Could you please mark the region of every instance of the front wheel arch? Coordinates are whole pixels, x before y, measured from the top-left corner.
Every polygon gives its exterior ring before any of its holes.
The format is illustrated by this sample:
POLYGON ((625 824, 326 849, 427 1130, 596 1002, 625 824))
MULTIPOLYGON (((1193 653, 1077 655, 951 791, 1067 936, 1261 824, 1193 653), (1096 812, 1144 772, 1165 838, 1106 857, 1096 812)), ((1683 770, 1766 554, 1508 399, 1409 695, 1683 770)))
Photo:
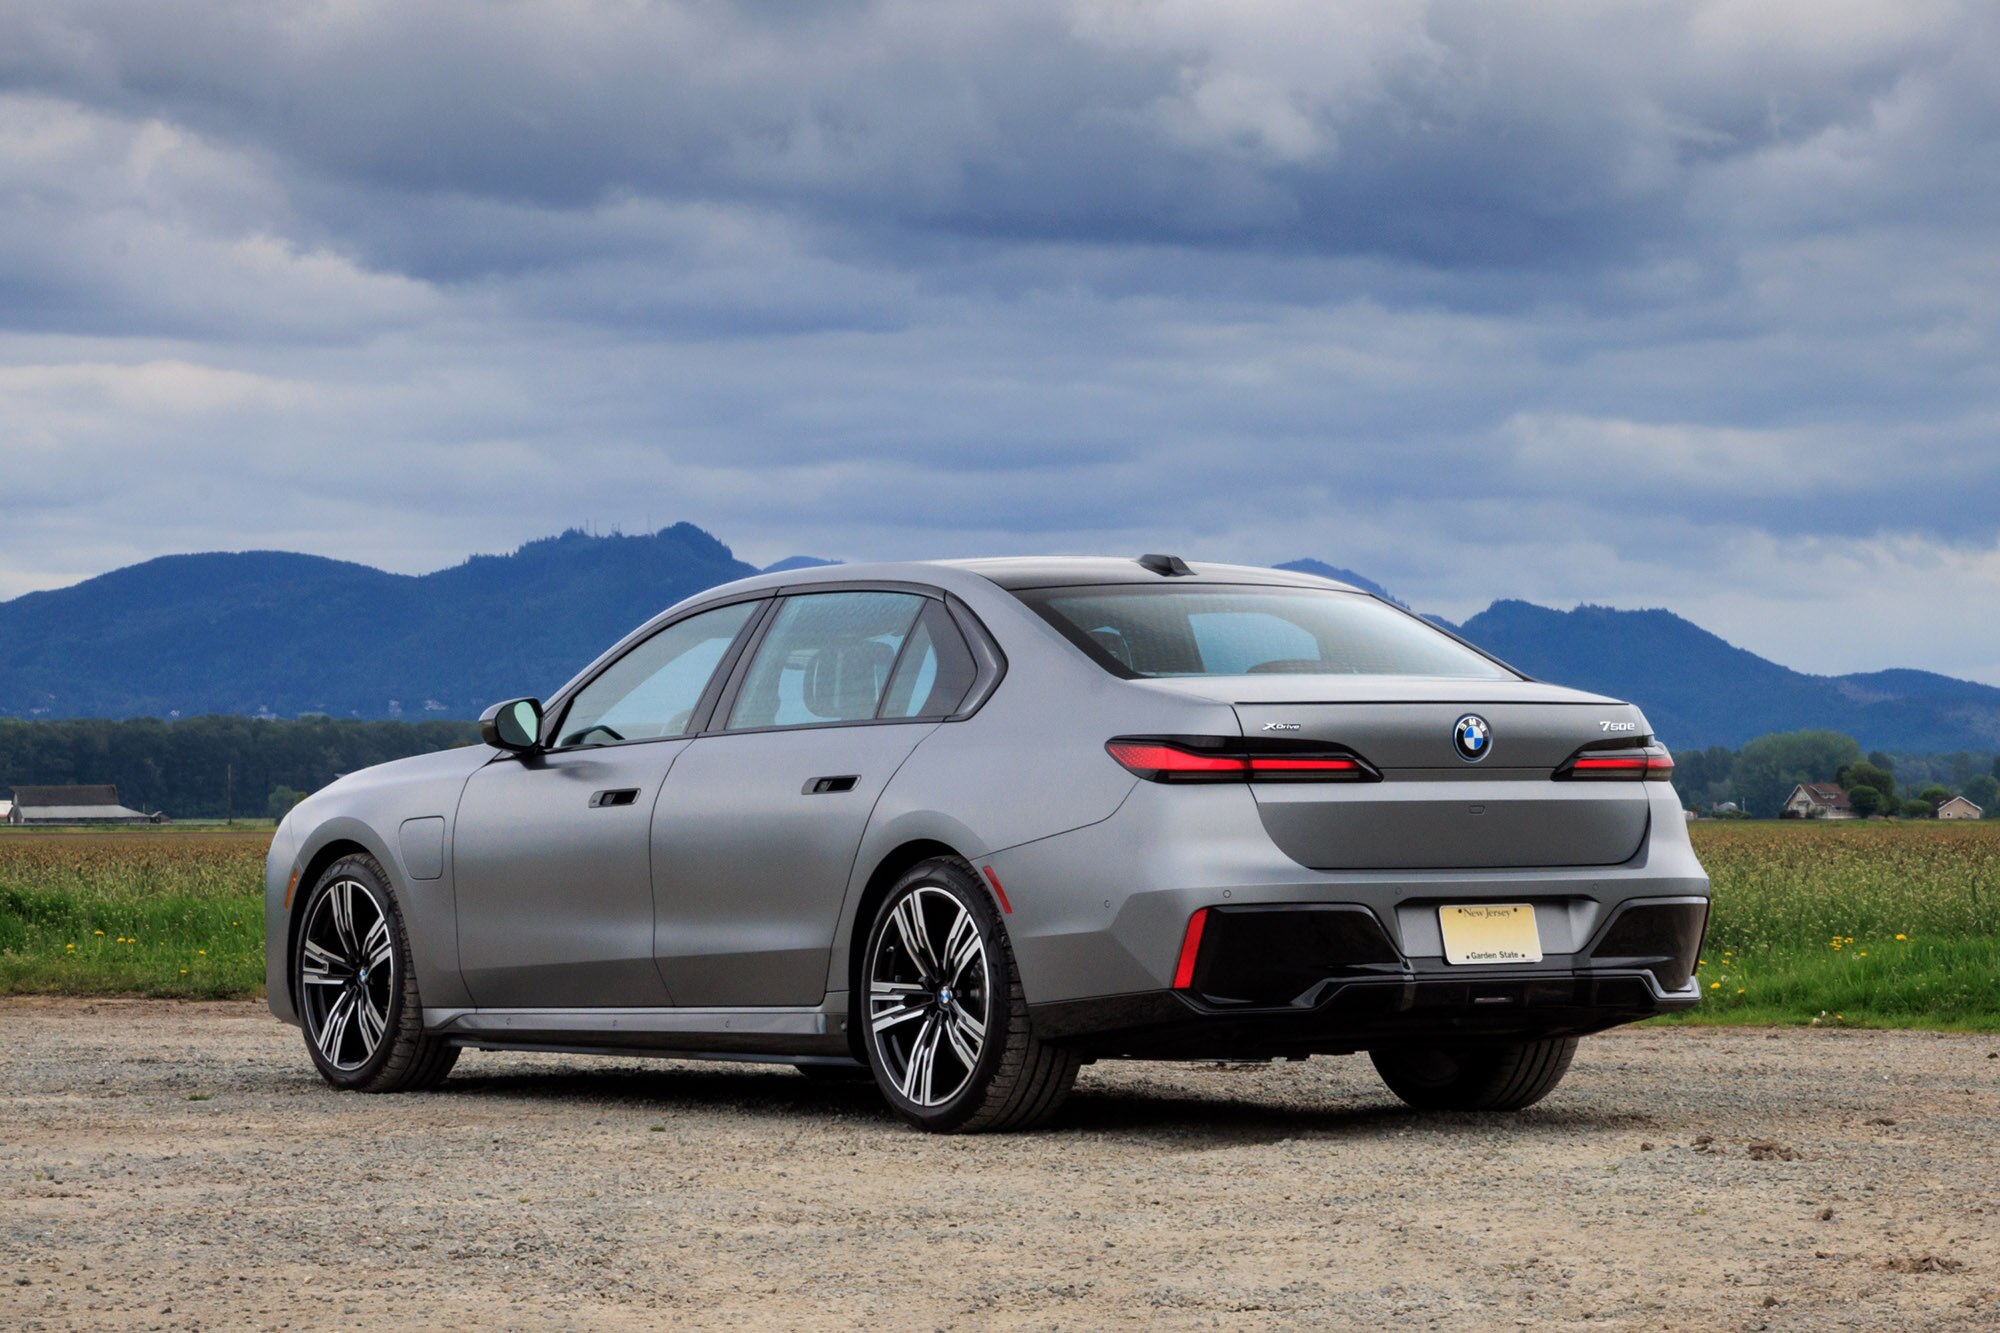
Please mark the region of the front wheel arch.
POLYGON ((368 856, 380 863, 382 859, 376 851, 357 841, 337 837, 315 852, 288 887, 287 936, 285 943, 285 984, 302 1026, 304 1021, 303 1010, 299 1008, 299 937, 304 925, 304 901, 326 870, 339 861, 353 855, 368 856))

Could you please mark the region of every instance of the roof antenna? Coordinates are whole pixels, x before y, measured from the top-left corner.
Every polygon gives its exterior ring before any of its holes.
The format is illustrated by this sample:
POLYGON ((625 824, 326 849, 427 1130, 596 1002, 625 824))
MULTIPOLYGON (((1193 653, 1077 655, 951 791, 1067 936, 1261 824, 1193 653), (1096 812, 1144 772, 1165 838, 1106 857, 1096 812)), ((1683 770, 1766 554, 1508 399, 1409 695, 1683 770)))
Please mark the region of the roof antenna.
POLYGON ((1164 577, 1192 576, 1194 572, 1182 558, 1173 555, 1149 553, 1138 558, 1137 563, 1146 569, 1164 577))

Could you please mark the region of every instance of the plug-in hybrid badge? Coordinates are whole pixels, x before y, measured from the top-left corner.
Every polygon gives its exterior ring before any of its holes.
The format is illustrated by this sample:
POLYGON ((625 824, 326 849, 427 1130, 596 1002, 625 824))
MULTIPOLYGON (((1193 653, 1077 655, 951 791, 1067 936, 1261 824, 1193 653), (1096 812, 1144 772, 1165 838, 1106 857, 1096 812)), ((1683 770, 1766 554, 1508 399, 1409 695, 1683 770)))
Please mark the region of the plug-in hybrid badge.
POLYGON ((1454 746, 1461 758, 1469 762, 1482 761, 1490 751, 1492 745, 1489 723, 1482 717, 1475 714, 1467 714, 1459 718, 1454 726, 1453 736, 1454 746))

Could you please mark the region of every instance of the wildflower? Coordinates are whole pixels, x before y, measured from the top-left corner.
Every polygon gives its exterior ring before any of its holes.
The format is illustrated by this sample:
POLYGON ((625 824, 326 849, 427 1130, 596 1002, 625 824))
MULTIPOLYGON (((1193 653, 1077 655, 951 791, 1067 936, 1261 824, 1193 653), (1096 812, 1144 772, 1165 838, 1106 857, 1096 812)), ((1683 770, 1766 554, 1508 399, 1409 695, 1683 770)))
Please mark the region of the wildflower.
POLYGON ((197 951, 202 956, 206 956, 206 950, 205 949, 197 951))
POLYGON ((1711 984, 1710 990, 1721 989, 1721 982, 1716 982, 1711 984))
POLYGON ((100 929, 94 930, 94 935, 102 937, 104 932, 100 929))
POLYGON ((1858 954, 1859 957, 1864 957, 1868 956, 1867 951, 1859 951, 1858 954))
POLYGON ((184 969, 180 969, 180 974, 185 976, 188 972, 188 969, 182 968, 184 969))
POLYGON ((1746 990, 1743 988, 1739 988, 1736 992, 1736 994, 1741 995, 1745 994, 1746 990))
POLYGON ((66 945, 66 949, 72 951, 75 949, 75 945, 72 943, 66 945))
POLYGON ((1894 937, 1898 941, 1906 941, 1908 937, 1906 934, 1899 933, 1894 937))

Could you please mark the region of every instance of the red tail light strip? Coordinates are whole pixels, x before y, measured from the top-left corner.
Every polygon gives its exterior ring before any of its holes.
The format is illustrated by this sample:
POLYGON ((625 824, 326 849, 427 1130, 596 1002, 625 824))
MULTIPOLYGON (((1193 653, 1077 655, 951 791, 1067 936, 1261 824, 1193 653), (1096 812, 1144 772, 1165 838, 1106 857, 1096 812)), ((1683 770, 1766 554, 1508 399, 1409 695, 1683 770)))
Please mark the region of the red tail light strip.
POLYGON ((1183 990, 1191 988, 1208 909, 1200 908, 1190 917, 1177 963, 1173 985, 1174 989, 1183 990))
POLYGON ((1306 753, 1259 751, 1237 738, 1188 738, 1189 744, 1162 738, 1115 738, 1106 744, 1107 752, 1124 767, 1143 779, 1159 782, 1221 782, 1267 780, 1288 781, 1374 781, 1380 776, 1358 756, 1335 753, 1306 753))
POLYGON ((1130 742, 1113 740, 1107 744, 1107 749, 1120 764, 1135 771, 1144 770, 1161 774, 1206 774, 1241 775, 1248 773, 1248 762, 1242 757, 1200 754, 1173 746, 1152 742, 1130 742))
POLYGON ((1674 761, 1664 749, 1654 748, 1643 751, 1628 751, 1613 753, 1594 753, 1586 751, 1574 755, 1551 775, 1559 779, 1667 780, 1674 769, 1674 761))

